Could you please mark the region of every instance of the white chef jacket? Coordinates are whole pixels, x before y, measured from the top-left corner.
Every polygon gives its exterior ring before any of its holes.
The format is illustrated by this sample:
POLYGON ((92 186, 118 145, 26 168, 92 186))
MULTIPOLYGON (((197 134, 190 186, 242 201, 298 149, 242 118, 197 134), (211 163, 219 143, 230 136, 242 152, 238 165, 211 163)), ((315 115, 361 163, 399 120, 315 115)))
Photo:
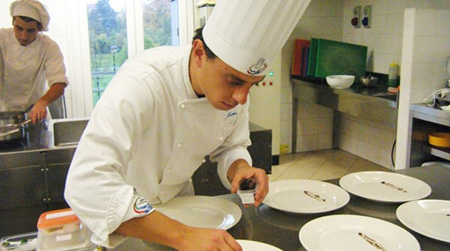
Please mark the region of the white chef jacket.
POLYGON ((226 175, 230 165, 237 159, 244 159, 251 165, 251 158, 246 148, 250 144, 248 122, 248 104, 238 106, 228 111, 217 110, 204 98, 198 98, 193 89, 189 77, 189 60, 191 45, 179 47, 161 47, 148 50, 131 58, 125 62, 112 80, 96 106, 77 148, 66 180, 65 199, 77 215, 94 233, 92 240, 99 245, 109 246, 109 236, 123 222, 133 217, 127 216, 127 212, 133 205, 134 197, 133 190, 152 204, 164 203, 192 187, 191 178, 194 172, 202 163, 206 155, 218 163, 218 172, 222 182, 226 187, 231 188, 226 175))
POLYGON ((45 92, 45 84, 47 79, 49 87, 55 83, 64 83, 68 84, 62 54, 57 44, 47 36, 38 32, 36 39, 30 44, 22 47, 15 37, 13 28, 6 29, 0 29, 0 100, 8 110, 23 110, 36 102, 45 92))

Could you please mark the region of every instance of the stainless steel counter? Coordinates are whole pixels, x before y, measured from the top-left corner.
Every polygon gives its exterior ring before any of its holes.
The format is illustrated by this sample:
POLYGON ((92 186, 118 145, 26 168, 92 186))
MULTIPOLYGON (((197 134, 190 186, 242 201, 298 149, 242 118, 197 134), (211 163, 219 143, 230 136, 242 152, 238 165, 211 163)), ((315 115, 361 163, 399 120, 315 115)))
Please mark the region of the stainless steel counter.
MULTIPOLYGON (((448 250, 449 244, 420 235, 402 225, 396 217, 396 209, 402 203, 381 203, 368 200, 351 195, 350 202, 344 207, 333 212, 317 214, 293 214, 273 209, 263 204, 258 208, 244 208, 236 195, 222 195, 218 197, 231 201, 239 205, 243 213, 241 220, 237 225, 228 230, 231 235, 238 239, 246 239, 258 241, 270 244, 287 251, 307 250, 301 244, 298 237, 299 232, 303 225, 310 221, 322 216, 340 214, 348 214, 370 216, 390 222, 402 227, 414 235, 419 242, 422 250, 448 250)), ((450 192, 447 185, 450 184, 450 169, 439 166, 433 166, 429 167, 421 167, 411 168, 396 172, 415 177, 429 184, 432 189, 432 194, 425 199, 437 199, 450 200, 450 192)), ((113 250, 150 250, 154 251, 167 250, 174 250, 163 246, 147 244, 141 240, 132 238, 128 238, 125 242, 113 250)), ((338 184, 338 179, 328 181, 329 183, 338 184)))

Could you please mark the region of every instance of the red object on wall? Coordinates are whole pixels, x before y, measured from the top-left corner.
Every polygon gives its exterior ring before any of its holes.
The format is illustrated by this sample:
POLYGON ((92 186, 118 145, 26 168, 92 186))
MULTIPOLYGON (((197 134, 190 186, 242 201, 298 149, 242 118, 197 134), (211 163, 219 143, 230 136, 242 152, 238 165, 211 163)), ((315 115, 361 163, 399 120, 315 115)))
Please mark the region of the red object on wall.
POLYGON ((305 76, 307 71, 306 66, 307 68, 307 61, 308 49, 310 46, 310 41, 308 40, 300 39, 296 39, 295 42, 293 50, 292 67, 291 71, 291 75, 296 76, 305 76))

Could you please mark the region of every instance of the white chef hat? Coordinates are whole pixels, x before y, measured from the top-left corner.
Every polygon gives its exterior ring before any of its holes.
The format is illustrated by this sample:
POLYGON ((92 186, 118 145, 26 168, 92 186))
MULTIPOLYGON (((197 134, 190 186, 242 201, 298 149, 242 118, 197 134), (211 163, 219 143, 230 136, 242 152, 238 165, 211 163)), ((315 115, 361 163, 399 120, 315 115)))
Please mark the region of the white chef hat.
POLYGON ((50 17, 46 9, 43 4, 38 1, 34 0, 17 0, 10 5, 10 13, 12 17, 18 16, 22 16, 29 17, 41 23, 42 25, 42 30, 44 31, 48 31, 48 26, 50 19, 50 17))
POLYGON ((246 74, 260 76, 265 74, 264 70, 271 64, 274 59, 275 54, 281 49, 300 19, 311 0, 219 0, 217 3, 203 30, 203 37, 206 44, 219 58, 232 67, 241 72, 246 74))

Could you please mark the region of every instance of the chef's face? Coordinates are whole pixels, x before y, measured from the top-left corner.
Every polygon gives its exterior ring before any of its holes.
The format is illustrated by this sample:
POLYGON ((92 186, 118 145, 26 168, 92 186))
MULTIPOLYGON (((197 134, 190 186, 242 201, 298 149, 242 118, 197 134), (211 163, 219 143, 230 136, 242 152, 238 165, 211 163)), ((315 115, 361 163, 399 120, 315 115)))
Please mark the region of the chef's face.
MULTIPOLYGON (((198 81, 193 81, 193 85, 194 89, 198 95, 205 95, 209 102, 218 110, 229 110, 239 104, 245 104, 251 87, 262 80, 265 76, 253 76, 241 73, 233 68, 217 57, 213 59, 207 57, 204 52, 199 65, 199 76, 198 81)), ((193 49, 199 45, 194 42, 193 49)))
POLYGON ((39 31, 39 29, 37 21, 32 21, 28 22, 24 21, 21 17, 16 16, 13 21, 13 28, 15 36, 18 41, 22 46, 26 46, 32 43, 36 38, 37 34, 39 31))

